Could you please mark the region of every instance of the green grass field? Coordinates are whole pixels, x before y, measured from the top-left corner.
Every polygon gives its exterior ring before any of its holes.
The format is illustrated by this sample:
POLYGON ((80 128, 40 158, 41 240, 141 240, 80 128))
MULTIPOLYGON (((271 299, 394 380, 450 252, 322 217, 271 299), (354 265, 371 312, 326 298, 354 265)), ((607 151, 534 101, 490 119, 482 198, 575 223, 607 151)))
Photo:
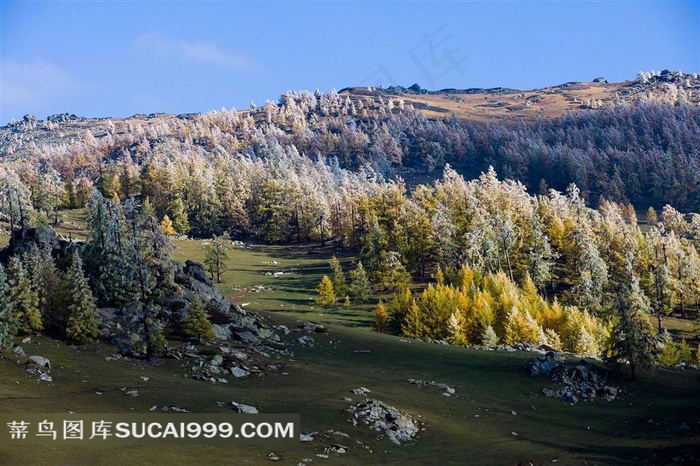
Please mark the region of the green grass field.
MULTIPOLYGON (((351 438, 323 438, 291 447, 211 446, 117 447, 0 447, 0 464, 268 464, 271 451, 282 457, 282 464, 296 464, 303 459, 338 464, 664 464, 700 450, 700 373, 660 370, 634 384, 620 381, 626 393, 617 401, 572 405, 542 396, 541 389, 548 384, 548 379, 528 376, 522 368, 535 354, 474 350, 417 342, 372 332, 369 328, 373 304, 337 306, 327 312, 314 304, 315 288, 323 275, 331 273, 327 262, 333 250, 301 246, 288 247, 251 245, 233 248, 219 287, 229 299, 262 316, 271 323, 295 328, 307 320, 327 325, 329 334, 312 334, 318 346, 311 348, 294 345, 294 360, 270 358, 257 362, 281 365, 280 370, 261 377, 231 378, 228 384, 214 384, 187 378, 179 361, 165 360, 154 366, 138 360, 106 361, 115 348, 103 342, 78 348, 37 335, 23 346, 28 355, 38 354, 51 359, 53 383, 40 382, 26 373, 19 357, 8 351, 0 354, 0 411, 4 413, 147 413, 151 405, 176 405, 198 413, 230 412, 230 401, 250 403, 265 413, 300 413, 303 431, 342 431, 351 438), (343 411, 351 404, 342 398, 362 399, 349 391, 361 385, 371 389, 371 396, 424 419, 427 427, 413 444, 395 446, 360 423, 356 428, 346 421, 343 411), (455 386, 456 395, 444 398, 436 387, 419 388, 404 381, 408 378, 433 380, 455 386), (314 456, 335 442, 350 446, 346 454, 325 459, 314 456), (123 387, 138 389, 139 398, 124 396, 123 387), (690 430, 678 429, 684 422, 690 430)), ((203 260, 202 240, 174 240, 174 259, 203 260)), ((84 215, 81 211, 67 211, 58 232, 75 238, 85 236, 84 215)), ((669 317, 664 323, 678 337, 695 337, 691 322, 669 317)), ((350 269, 352 258, 338 253, 345 270, 350 269)), ((301 334, 294 332, 285 338, 292 340, 301 334)), ((0 246, 7 244, 7 236, 0 237, 0 246)))
MULTIPOLYGON (((221 288, 228 297, 274 323, 297 327, 302 320, 323 323, 330 329, 328 334, 313 334, 317 348, 294 347, 294 360, 271 358, 268 362, 282 365, 282 370, 259 377, 232 379, 225 385, 187 379, 179 361, 167 360, 155 367, 136 360, 105 361, 114 348, 104 343, 77 348, 36 335, 24 348, 27 353, 51 358, 53 383, 40 382, 26 373, 15 354, 4 352, 0 361, 0 411, 7 413, 111 413, 126 412, 147 413, 151 405, 175 405, 200 413, 229 412, 231 400, 259 406, 261 412, 301 413, 303 431, 342 431, 351 438, 324 438, 290 447, 211 446, 119 447, 0 447, 0 464, 268 464, 267 454, 273 452, 282 457, 282 464, 296 464, 304 458, 336 464, 588 464, 664 464, 700 449, 700 396, 698 371, 659 371, 635 384, 621 382, 626 393, 615 402, 572 405, 542 396, 541 389, 549 383, 545 378, 527 376, 523 368, 533 354, 474 350, 410 341, 369 331, 370 306, 339 307, 325 314, 313 304, 314 288, 327 269, 328 252, 308 248, 252 247, 234 249, 221 288), (342 398, 362 399, 349 391, 359 386, 370 388, 371 396, 425 419, 426 429, 413 444, 397 446, 381 438, 363 424, 354 427, 345 420, 343 410, 351 404, 342 398), (443 397, 435 387, 417 388, 404 380, 408 378, 441 381, 457 388, 454 397, 443 397), (346 454, 323 459, 315 456, 336 441, 350 447, 346 454), (140 397, 126 397, 120 387, 137 388, 140 397), (272 287, 271 291, 253 292, 257 285, 272 287), (292 272, 281 275, 264 275, 276 271, 292 272), (690 430, 678 429, 684 422, 690 430), (217 401, 230 404, 219 408, 217 401), (139 376, 151 377, 146 383, 139 376)), ((200 241, 176 241, 175 258, 201 260, 203 254, 200 241)))

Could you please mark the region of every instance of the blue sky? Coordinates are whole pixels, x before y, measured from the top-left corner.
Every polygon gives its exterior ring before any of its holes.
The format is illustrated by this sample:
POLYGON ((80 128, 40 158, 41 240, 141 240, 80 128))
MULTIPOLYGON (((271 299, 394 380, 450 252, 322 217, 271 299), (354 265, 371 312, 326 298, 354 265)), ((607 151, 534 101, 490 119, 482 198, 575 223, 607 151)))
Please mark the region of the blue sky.
POLYGON ((673 69, 689 72, 700 72, 700 1, 631 2, 576 1, 567 3, 510 1, 429 3, 371 2, 324 3, 278 2, 149 2, 135 1, 105 2, 42 2, 1 0, 2 86, 0 125, 31 112, 42 120, 51 114, 68 112, 84 116, 120 116, 156 112, 181 113, 263 104, 288 90, 327 90, 356 85, 418 84, 429 89, 500 86, 527 89, 575 81, 588 81, 601 75, 612 81, 633 79, 638 71, 673 69))

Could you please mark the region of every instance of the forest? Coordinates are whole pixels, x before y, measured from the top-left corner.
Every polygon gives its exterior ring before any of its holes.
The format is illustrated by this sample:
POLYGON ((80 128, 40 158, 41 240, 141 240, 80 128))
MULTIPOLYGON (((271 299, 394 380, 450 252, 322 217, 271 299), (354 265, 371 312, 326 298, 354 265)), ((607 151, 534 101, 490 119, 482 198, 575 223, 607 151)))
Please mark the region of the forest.
MULTIPOLYGON (((674 343, 664 329, 663 318, 675 312, 683 318, 697 316, 700 306, 700 213, 700 130, 700 109, 689 103, 684 90, 672 85, 668 91, 531 124, 461 124, 454 118, 431 120, 396 96, 368 98, 336 93, 289 92, 262 107, 174 117, 158 116, 105 122, 69 136, 71 118, 40 121, 29 117, 6 128, 0 170, 0 210, 14 241, 30 227, 55 225, 64 209, 87 209, 90 236, 61 264, 39 249, 9 258, 0 275, 0 342, 7 344, 13 334, 52 328, 75 342, 95 338, 96 306, 119 307, 144 337, 149 355, 162 348, 161 291, 173 285, 169 242, 172 237, 214 238, 217 246, 236 238, 275 244, 327 243, 358 256, 346 284, 345 273, 336 262, 333 275, 319 285, 320 304, 363 302, 383 294, 375 312, 374 329, 419 338, 445 340, 457 345, 512 344, 523 341, 629 364, 633 372, 650 367, 652 356, 668 365, 696 362, 700 352, 684 341, 674 343), (432 174, 433 181, 417 181, 417 174, 432 174)), ((198 322, 182 326, 209 332, 200 312, 198 322)), ((217 263, 215 251, 210 266, 213 275, 217 263)))

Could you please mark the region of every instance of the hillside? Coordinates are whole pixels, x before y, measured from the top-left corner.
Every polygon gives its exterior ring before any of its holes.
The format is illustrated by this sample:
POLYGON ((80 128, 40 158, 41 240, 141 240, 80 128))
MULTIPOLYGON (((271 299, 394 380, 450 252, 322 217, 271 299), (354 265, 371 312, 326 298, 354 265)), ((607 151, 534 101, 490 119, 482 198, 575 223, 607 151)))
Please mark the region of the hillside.
POLYGON ((245 110, 224 110, 201 114, 168 115, 162 114, 137 115, 127 118, 84 118, 69 114, 53 115, 42 121, 28 114, 22 121, 0 128, 0 155, 5 160, 51 160, 63 177, 73 179, 94 170, 100 162, 118 162, 126 157, 138 166, 158 155, 196 151, 203 154, 238 154, 248 157, 269 157, 272 142, 311 158, 356 171, 365 166, 390 179, 399 174, 409 181, 431 181, 424 176, 449 164, 470 179, 493 166, 499 174, 523 182, 531 192, 543 192, 548 187, 563 191, 571 183, 577 183, 587 201, 595 205, 601 196, 615 201, 660 207, 667 203, 690 211, 700 206, 698 147, 700 143, 700 80, 698 76, 666 71, 655 74, 641 74, 636 80, 619 83, 569 83, 539 90, 483 89, 424 91, 418 87, 378 89, 352 88, 330 93, 288 92, 277 101, 245 110))

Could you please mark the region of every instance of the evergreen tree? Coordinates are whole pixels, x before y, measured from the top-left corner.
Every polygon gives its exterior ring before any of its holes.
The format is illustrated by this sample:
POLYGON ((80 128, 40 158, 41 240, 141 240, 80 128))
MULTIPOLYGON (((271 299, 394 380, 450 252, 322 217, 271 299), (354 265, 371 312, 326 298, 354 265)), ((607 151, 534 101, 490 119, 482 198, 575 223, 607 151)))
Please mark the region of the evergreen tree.
POLYGON ((100 320, 96 304, 83 271, 81 259, 77 253, 73 253, 70 266, 66 273, 64 280, 64 296, 67 316, 65 332, 67 337, 72 340, 81 343, 90 342, 97 337, 100 320))
POLYGON ((16 256, 12 256, 8 262, 8 282, 10 290, 10 301, 13 307, 12 316, 12 320, 17 322, 18 331, 22 333, 29 333, 33 331, 38 331, 43 329, 39 307, 39 300, 35 290, 32 289, 30 280, 20 259, 16 256))
POLYGON ((172 202, 170 206, 169 211, 171 215, 173 226, 178 234, 186 235, 190 230, 190 226, 187 211, 183 202, 179 197, 176 200, 172 202))
POLYGON ((12 304, 10 300, 10 289, 7 282, 7 278, 4 267, 0 263, 0 349, 9 348, 12 344, 12 339, 16 332, 17 323, 12 314, 12 304))
POLYGON ((333 287, 335 292, 338 296, 342 296, 347 294, 348 292, 344 273, 341 265, 338 259, 334 255, 329 262, 331 268, 332 276, 333 287))
POLYGON ((227 232, 219 236, 214 235, 212 241, 208 244, 204 246, 205 250, 205 256, 204 263, 211 275, 212 280, 216 280, 217 283, 221 283, 221 275, 227 269, 226 262, 229 258, 230 244, 230 238, 227 232))
POLYGON ((350 272, 350 295, 354 301, 364 303, 369 298, 371 291, 371 286, 369 278, 363 266, 362 262, 358 262, 357 268, 350 272))
POLYGON ((412 278, 400 260, 400 255, 394 251, 388 252, 382 252, 378 271, 377 272, 377 283, 383 288, 392 291, 398 290, 408 286, 412 278))
POLYGON ((203 340, 214 340, 214 334, 213 325, 210 321, 204 305, 197 294, 190 305, 187 313, 183 319, 182 324, 182 330, 184 335, 193 338, 203 340))
POLYGON ((100 305, 122 306, 126 303, 133 292, 133 281, 137 272, 133 248, 128 248, 128 231, 123 210, 117 201, 105 199, 98 190, 93 190, 88 200, 88 224, 90 231, 85 250, 85 268, 90 276, 97 300, 100 305))
POLYGON ((614 363, 625 362, 629 364, 632 380, 636 379, 639 372, 650 367, 651 363, 651 347, 646 334, 650 327, 647 317, 651 309, 650 302, 640 289, 639 280, 633 273, 631 263, 628 262, 628 270, 629 284, 623 284, 618 294, 618 314, 614 323, 606 354, 607 362, 614 363))
POLYGON ((36 293, 38 298, 38 305, 44 327, 49 328, 59 326, 59 322, 64 318, 61 300, 61 286, 59 274, 53 257, 49 248, 40 248, 33 244, 25 259, 27 271, 33 289, 36 293))

